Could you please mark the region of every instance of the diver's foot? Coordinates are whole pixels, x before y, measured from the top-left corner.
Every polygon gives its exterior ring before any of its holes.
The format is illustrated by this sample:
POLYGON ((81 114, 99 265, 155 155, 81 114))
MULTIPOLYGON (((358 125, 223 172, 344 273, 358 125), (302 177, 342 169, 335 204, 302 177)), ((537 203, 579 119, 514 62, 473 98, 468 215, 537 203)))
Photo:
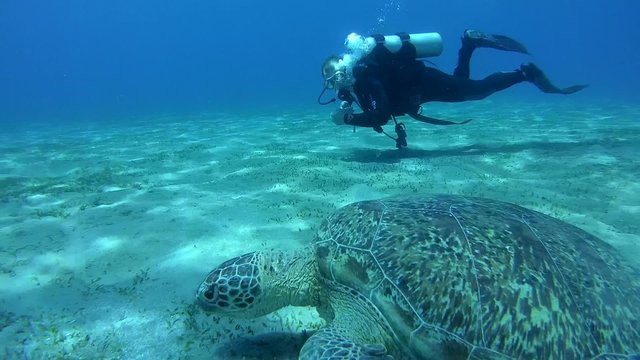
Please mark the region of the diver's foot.
POLYGON ((551 82, 540 68, 536 65, 532 63, 528 63, 521 65, 520 69, 524 76, 526 81, 533 83, 537 88, 546 93, 571 94, 581 90, 589 86, 587 85, 576 85, 564 88, 559 88, 551 83, 551 82))
POLYGON ((483 48, 492 48, 505 51, 510 51, 529 54, 525 46, 519 42, 509 37, 502 35, 484 33, 476 30, 467 29, 465 30, 462 38, 463 44, 472 46, 475 48, 485 47, 483 48))

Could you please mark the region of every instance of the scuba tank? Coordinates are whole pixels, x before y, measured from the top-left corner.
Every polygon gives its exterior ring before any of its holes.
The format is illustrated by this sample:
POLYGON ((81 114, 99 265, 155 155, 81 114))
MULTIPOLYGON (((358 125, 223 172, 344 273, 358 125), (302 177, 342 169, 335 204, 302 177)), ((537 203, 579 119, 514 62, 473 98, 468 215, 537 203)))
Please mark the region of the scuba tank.
MULTIPOLYGON (((405 34, 409 36, 409 42, 415 46, 417 53, 417 58, 422 58, 439 56, 443 50, 443 43, 440 34, 436 32, 431 32, 427 33, 405 34)), ((394 53, 400 49, 402 45, 402 38, 398 35, 385 35, 383 44, 387 49, 394 53)), ((376 44, 376 40, 372 35, 363 39, 366 50, 367 49, 373 49, 376 44)), ((347 43, 350 41, 348 36, 347 43)))

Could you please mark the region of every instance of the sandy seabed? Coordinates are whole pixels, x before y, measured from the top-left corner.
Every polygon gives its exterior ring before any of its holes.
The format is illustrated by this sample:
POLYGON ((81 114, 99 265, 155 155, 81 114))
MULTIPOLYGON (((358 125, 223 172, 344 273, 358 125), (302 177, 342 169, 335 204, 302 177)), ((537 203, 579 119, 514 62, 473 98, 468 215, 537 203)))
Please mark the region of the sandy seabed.
POLYGON ((295 358, 306 336, 323 323, 311 308, 288 308, 256 320, 236 320, 207 316, 194 305, 194 291, 210 269, 227 258, 263 248, 291 249, 308 245, 320 221, 337 208, 354 201, 414 193, 446 193, 487 197, 519 204, 574 224, 615 246, 630 260, 640 259, 640 159, 640 107, 585 104, 508 104, 485 101, 479 103, 431 106, 429 115, 454 120, 475 119, 465 126, 437 127, 406 119, 410 148, 398 152, 391 139, 367 129, 333 126, 324 112, 286 112, 272 115, 219 113, 130 119, 126 121, 26 127, 0 135, 0 357, 8 359, 220 359, 295 358))

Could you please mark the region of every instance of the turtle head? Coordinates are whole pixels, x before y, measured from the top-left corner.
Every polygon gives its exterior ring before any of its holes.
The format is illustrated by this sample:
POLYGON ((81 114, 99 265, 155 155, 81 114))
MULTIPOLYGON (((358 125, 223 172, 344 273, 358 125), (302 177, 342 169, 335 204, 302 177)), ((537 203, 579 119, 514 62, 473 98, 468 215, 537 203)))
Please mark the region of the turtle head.
POLYGON ((247 316, 251 317, 261 302, 263 295, 261 267, 260 263, 263 258, 259 252, 253 252, 225 261, 211 271, 200 285, 196 293, 196 297, 199 303, 205 310, 226 315, 247 316))
POLYGON ((242 255, 224 262, 212 270, 201 284, 196 292, 196 299, 204 310, 222 315, 248 318, 261 316, 270 313, 288 305, 310 305, 312 292, 314 288, 312 279, 314 274, 312 258, 304 253, 293 253, 278 251, 259 251, 242 255))

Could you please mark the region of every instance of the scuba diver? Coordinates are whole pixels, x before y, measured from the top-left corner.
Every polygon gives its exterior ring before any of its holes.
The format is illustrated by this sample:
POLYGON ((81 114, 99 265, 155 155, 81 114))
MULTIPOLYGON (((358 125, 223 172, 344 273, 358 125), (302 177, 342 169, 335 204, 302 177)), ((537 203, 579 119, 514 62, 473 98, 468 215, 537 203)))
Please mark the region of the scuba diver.
POLYGON ((522 82, 530 82, 546 93, 571 94, 583 89, 589 85, 576 85, 564 88, 557 87, 548 79, 542 70, 532 63, 522 64, 518 70, 494 73, 480 80, 470 80, 470 60, 475 48, 488 48, 530 54, 525 46, 510 37, 466 29, 462 37, 462 45, 458 53, 458 63, 452 76, 435 68, 426 66, 419 58, 440 55, 442 48, 440 36, 436 33, 412 34, 401 33, 391 36, 373 35, 365 39, 358 34, 350 34, 345 43, 352 50, 341 58, 334 55, 325 60, 321 68, 325 86, 317 101, 323 106, 337 100, 321 101, 323 95, 327 89, 334 89, 341 103, 340 107, 330 115, 335 124, 371 128, 396 140, 396 148, 407 147, 405 125, 397 122, 396 117, 407 115, 419 121, 436 125, 460 125, 472 121, 455 122, 432 118, 421 114, 422 104, 430 101, 449 102, 459 102, 483 99, 492 94, 522 82), (383 131, 382 126, 394 119, 397 139, 383 131), (355 114, 352 106, 354 102, 363 110, 355 114), (393 39, 397 40, 397 51, 391 51, 393 39))

